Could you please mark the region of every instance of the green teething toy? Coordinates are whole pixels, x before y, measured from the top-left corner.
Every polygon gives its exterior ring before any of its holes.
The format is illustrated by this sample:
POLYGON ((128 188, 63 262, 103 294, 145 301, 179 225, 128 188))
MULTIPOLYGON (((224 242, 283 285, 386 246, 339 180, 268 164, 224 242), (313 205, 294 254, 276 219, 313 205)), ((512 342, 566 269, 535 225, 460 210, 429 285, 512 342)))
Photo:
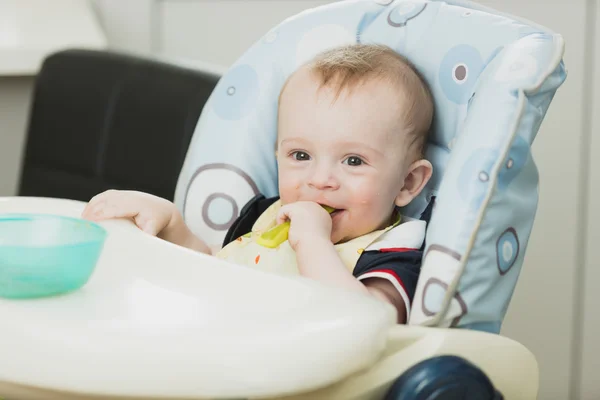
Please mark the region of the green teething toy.
MULTIPOLYGON (((264 247, 271 248, 276 248, 288 239, 288 235, 290 226, 290 222, 286 221, 265 232, 256 239, 256 243, 264 247)), ((330 215, 335 209, 328 206, 322 206, 330 215)))

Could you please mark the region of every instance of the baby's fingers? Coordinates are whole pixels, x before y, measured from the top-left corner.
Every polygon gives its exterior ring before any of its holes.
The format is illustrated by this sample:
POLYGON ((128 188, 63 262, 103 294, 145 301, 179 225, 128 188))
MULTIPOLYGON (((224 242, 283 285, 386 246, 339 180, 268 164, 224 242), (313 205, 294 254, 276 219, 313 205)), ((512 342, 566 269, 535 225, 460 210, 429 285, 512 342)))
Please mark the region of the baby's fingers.
POLYGON ((107 191, 92 198, 82 213, 83 218, 94 220, 99 220, 115 218, 135 218, 139 211, 137 205, 131 199, 116 191, 107 191))
POLYGON ((102 214, 103 211, 106 207, 106 199, 96 197, 91 200, 88 203, 85 207, 81 215, 82 218, 87 219, 94 219, 98 216, 102 214))
POLYGON ((157 221, 153 219, 144 221, 139 221, 138 219, 134 219, 137 226, 145 232, 153 236, 157 236, 160 231, 161 231, 161 227, 159 227, 157 221))
POLYGON ((280 208, 276 217, 276 223, 279 224, 286 222, 291 220, 291 211, 290 207, 286 206, 284 206, 280 208))

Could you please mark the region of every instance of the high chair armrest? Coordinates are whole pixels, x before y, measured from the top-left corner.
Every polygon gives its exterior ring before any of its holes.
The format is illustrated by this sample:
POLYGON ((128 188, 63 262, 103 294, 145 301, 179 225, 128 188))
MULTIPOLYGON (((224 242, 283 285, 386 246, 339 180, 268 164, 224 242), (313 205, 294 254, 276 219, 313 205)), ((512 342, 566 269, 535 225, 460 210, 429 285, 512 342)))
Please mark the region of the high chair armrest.
POLYGON ((325 389, 290 397, 285 397, 285 400, 331 399, 392 400, 392 397, 386 397, 395 381, 412 367, 421 362, 443 355, 453 355, 458 356, 480 369, 489 379, 497 391, 507 400, 517 399, 530 400, 538 399, 539 371, 537 362, 533 354, 521 344, 511 339, 498 335, 477 331, 397 325, 390 330, 387 348, 381 359, 370 368, 352 376, 325 389))

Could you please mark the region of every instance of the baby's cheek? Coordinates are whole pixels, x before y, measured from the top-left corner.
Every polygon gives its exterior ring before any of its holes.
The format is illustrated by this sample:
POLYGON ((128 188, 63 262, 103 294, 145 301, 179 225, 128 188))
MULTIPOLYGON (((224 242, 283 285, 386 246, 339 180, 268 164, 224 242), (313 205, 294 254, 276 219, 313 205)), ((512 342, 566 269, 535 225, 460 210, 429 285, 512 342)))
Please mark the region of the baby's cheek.
POLYGON ((391 210, 394 200, 389 190, 385 188, 379 187, 372 185, 362 185, 361 188, 353 193, 351 206, 354 210, 353 214, 371 228, 379 226, 382 220, 385 220, 387 213, 391 210))
POLYGON ((281 176, 279 186, 279 192, 281 200, 283 204, 287 204, 298 200, 299 194, 298 196, 300 185, 292 179, 286 179, 281 176))
POLYGON ((358 206, 365 207, 375 206, 384 194, 382 193, 371 185, 364 184, 362 185, 356 185, 352 198, 354 204, 358 206))

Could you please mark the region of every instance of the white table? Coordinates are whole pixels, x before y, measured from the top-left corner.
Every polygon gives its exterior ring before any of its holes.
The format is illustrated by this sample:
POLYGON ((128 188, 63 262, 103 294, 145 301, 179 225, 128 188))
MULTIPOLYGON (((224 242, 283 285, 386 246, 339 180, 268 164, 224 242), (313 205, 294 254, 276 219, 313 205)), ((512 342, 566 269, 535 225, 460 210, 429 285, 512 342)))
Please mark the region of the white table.
MULTIPOLYGON (((70 398, 66 392, 102 396, 128 396, 172 398, 240 398, 278 395, 289 391, 293 393, 320 388, 341 380, 372 365, 384 352, 395 315, 391 307, 365 295, 331 288, 307 279, 266 274, 185 249, 143 233, 129 221, 103 221, 109 234, 97 266, 89 282, 81 289, 68 295, 23 301, 0 300, 0 355, 0 394, 12 398, 52 398, 52 393, 64 392, 57 398, 70 398), (19 386, 45 389, 33 394, 17 396, 19 386)), ((75 201, 35 198, 0 198, 0 213, 23 212, 46 213, 78 217, 85 204, 75 201)))
MULTIPOLYGON (((275 398, 282 400, 379 400, 397 377, 416 363, 441 354, 456 354, 470 361, 483 370, 507 399, 532 400, 538 397, 539 370, 534 355, 521 344, 502 336, 476 331, 395 325, 395 313, 392 307, 362 294, 334 289, 300 277, 286 277, 264 273, 181 248, 141 232, 131 221, 115 220, 101 223, 110 232, 93 277, 83 288, 68 295, 25 301, 0 300, 0 396, 16 400, 117 400, 124 397, 131 399, 206 399, 275 398)), ((76 201, 36 198, 0 198, 0 213, 46 213, 78 217, 86 204, 76 201)))

